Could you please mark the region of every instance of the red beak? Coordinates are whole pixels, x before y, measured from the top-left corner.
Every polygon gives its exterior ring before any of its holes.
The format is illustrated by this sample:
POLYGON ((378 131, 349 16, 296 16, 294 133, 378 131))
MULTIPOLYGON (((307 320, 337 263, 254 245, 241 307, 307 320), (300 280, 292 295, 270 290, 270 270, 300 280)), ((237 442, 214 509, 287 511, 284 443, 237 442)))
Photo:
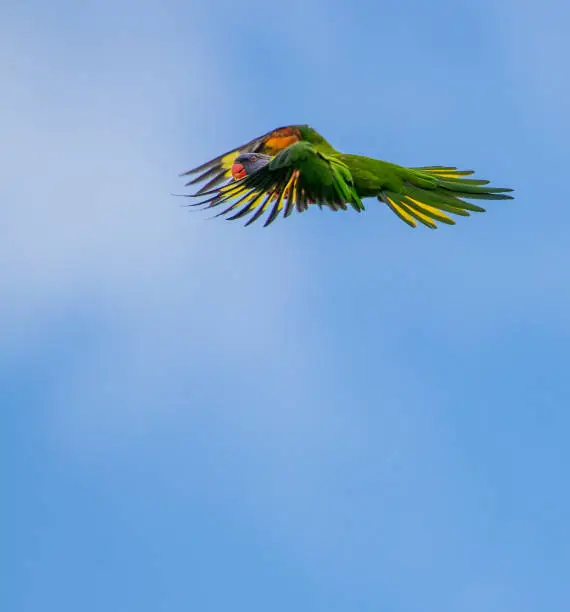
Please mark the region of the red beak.
POLYGON ((235 162, 232 166, 231 171, 232 175, 235 180, 239 180, 243 178, 247 175, 247 172, 244 166, 240 163, 235 162))

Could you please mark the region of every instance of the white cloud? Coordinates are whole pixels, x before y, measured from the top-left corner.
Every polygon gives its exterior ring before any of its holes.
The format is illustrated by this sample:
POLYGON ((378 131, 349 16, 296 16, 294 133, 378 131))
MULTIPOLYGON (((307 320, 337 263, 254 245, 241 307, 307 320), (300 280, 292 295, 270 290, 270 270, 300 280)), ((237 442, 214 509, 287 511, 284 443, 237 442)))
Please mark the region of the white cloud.
MULTIPOLYGON (((84 354, 60 366, 45 407, 58 444, 66 445, 81 459, 103 452, 124 460, 129 444, 165 442, 181 431, 191 445, 202 431, 213 432, 203 459, 210 464, 211 487, 235 487, 237 506, 255 516, 257 524, 320 576, 333 572, 342 583, 348 560, 334 549, 386 564, 404 542, 413 558, 430 559, 432 541, 420 519, 414 525, 414 539, 407 536, 407 526, 383 508, 381 495, 398 489, 398 482, 415 487, 418 456, 430 482, 447 475, 445 451, 437 453, 442 436, 430 404, 438 402, 435 392, 423 393, 417 373, 393 363, 390 347, 377 349, 378 387, 367 389, 380 405, 367 408, 365 421, 355 397, 329 399, 323 390, 342 391, 343 364, 352 357, 338 354, 333 344, 324 370, 322 342, 305 290, 321 280, 310 269, 313 252, 291 228, 295 218, 264 231, 188 214, 167 192, 181 189, 176 173, 227 147, 249 132, 243 124, 231 129, 226 119, 236 98, 246 99, 247 93, 233 90, 224 67, 211 58, 209 46, 193 34, 183 48, 189 75, 180 75, 180 44, 161 47, 142 39, 133 47, 116 36, 104 49, 105 62, 92 53, 80 58, 67 57, 42 39, 38 28, 36 44, 25 47, 14 37, 2 36, 2 56, 11 58, 0 70, 5 96, 0 101, 4 138, 11 144, 0 160, 8 181, 3 188, 5 238, 0 244, 3 267, 0 290, 5 297, 1 326, 10 359, 21 359, 54 335, 63 314, 87 311, 101 332, 84 354), (352 492, 342 487, 354 482, 364 508, 362 526, 349 526, 357 506, 352 492), (367 530, 379 520, 377 534, 387 535, 389 521, 397 525, 389 542, 369 543, 367 530), (215 478, 215 470, 242 470, 234 478, 215 478), (224 458, 214 457, 223 445, 231 446, 224 458), (206 420, 208 427, 192 427, 206 420)), ((408 231, 414 253, 401 247, 398 230, 384 241, 384 261, 377 246, 383 224, 396 223, 389 215, 370 214, 359 245, 350 236, 343 245, 319 242, 337 257, 372 269, 368 281, 377 300, 390 304, 390 293, 381 287, 386 278, 413 269, 411 286, 423 278, 427 295, 430 281, 417 266, 421 233, 408 231)), ((186 460, 160 474, 175 487, 191 484, 186 460)), ((458 259, 446 269, 476 275, 480 259, 458 259)), ((466 307, 477 309, 455 293, 456 331, 461 330, 466 307)), ((438 236, 440 250, 431 254, 435 269, 448 257, 451 243, 438 236)), ((476 296, 490 287, 484 282, 478 291, 476 284, 464 296, 476 296)), ((388 327, 390 318, 384 306, 377 319, 388 327)), ((395 507, 414 506, 404 493, 395 507)), ((442 294, 434 290, 433 310, 438 310, 442 294)), ((443 274, 439 290, 449 286, 443 274)), ((442 537, 449 533, 436 523, 442 537)), ((315 227, 307 215, 305 227, 315 227)), ((371 590, 377 583, 368 575, 371 590)))
MULTIPOLYGON (((192 363, 229 361, 239 365, 243 374, 284 340, 282 327, 274 323, 299 311, 304 271, 298 251, 278 232, 240 231, 239 225, 205 221, 207 214, 192 215, 168 192, 182 189, 176 174, 203 156, 207 134, 202 129, 201 112, 223 115, 232 93, 219 86, 202 91, 201 77, 223 79, 223 71, 208 61, 207 47, 197 38, 193 42, 192 82, 177 73, 175 44, 157 48, 145 39, 115 41, 104 48, 103 59, 92 48, 76 58, 58 52, 58 45, 38 32, 35 44, 25 44, 17 37, 3 36, 2 56, 9 60, 0 67, 0 77, 7 93, 0 102, 5 143, 0 161, 6 178, 2 189, 4 237, 0 245, 3 270, 0 289, 5 297, 0 325, 6 341, 3 358, 23 358, 36 342, 42 342, 62 313, 88 309, 103 328, 114 330, 99 354, 92 354, 70 379, 62 375, 58 409, 74 421, 91 403, 98 412, 102 378, 122 388, 129 418, 135 418, 137 403, 151 404, 160 419, 161 382, 144 374, 166 369, 161 363, 184 359, 192 363)), ((126 416, 112 407, 106 417, 120 421, 126 416)))
MULTIPOLYGON (((151 446, 184 430, 190 445, 205 420, 212 432, 209 454, 221 445, 230 445, 230 456, 241 468, 239 506, 259 518, 259 526, 314 569, 330 548, 329 534, 337 531, 344 495, 333 487, 337 465, 359 459, 363 442, 371 454, 380 439, 351 407, 352 397, 331 404, 322 394, 334 372, 342 373, 342 360, 331 354, 326 377, 315 372, 324 353, 315 347, 323 340, 312 328, 313 313, 307 316, 306 289, 313 281, 310 270, 311 251, 286 224, 261 231, 189 214, 167 192, 180 190, 176 174, 237 139, 220 133, 213 145, 201 123, 205 92, 177 80, 173 71, 160 72, 173 58, 145 54, 143 49, 132 50, 138 62, 125 72, 125 57, 98 78, 80 78, 80 65, 62 62, 46 47, 22 50, 17 40, 7 41, 12 64, 3 67, 0 78, 11 95, 1 101, 10 147, 1 162, 10 179, 3 198, 10 203, 3 222, 10 229, 0 247, 4 268, 1 291, 7 297, 1 324, 4 334, 10 333, 9 357, 25 360, 38 344, 57 337, 64 313, 87 312, 101 332, 85 349, 58 366, 49 397, 45 397, 46 419, 57 442, 83 461, 105 454, 128 461, 129 445, 151 446), (183 99, 189 145, 175 133, 183 99), (165 87, 157 89, 148 73, 162 75, 165 87), (327 506, 332 498, 340 505, 340 511, 327 506)), ((377 467, 390 480, 392 465, 418 442, 406 415, 406 395, 395 382, 401 399, 389 394, 377 413, 382 420, 384 464, 377 467)), ((219 90, 206 96, 209 114, 225 116, 236 92, 219 90)), ((163 479, 188 483, 187 465, 177 465, 163 479)), ((209 459, 211 471, 226 468, 225 459, 209 459)), ((211 64, 200 69, 214 75, 219 67, 211 64)), ((208 54, 197 46, 195 53, 202 58, 208 54)), ((53 346, 54 359, 62 354, 53 346)))
MULTIPOLYGON (((168 45, 160 53, 152 46, 105 48, 104 70, 92 57, 62 57, 39 35, 38 44, 24 49, 17 38, 3 37, 3 50, 11 62, 1 67, 0 77, 10 95, 0 101, 0 110, 10 148, 0 161, 10 180, 4 187, 6 239, 0 243, 0 256, 4 265, 0 289, 5 297, 0 325, 4 340, 2 360, 24 363, 48 342, 54 359, 59 359, 44 404, 46 425, 52 428, 55 443, 86 459, 109 453, 117 459, 131 445, 144 448, 182 429, 192 439, 193 424, 205 419, 214 432, 211 444, 230 444, 246 464, 249 454, 265 456, 267 486, 276 490, 265 502, 277 513, 289 489, 306 491, 320 513, 325 499, 311 488, 320 468, 337 453, 336 443, 342 439, 346 452, 356 448, 368 429, 346 404, 330 405, 320 392, 330 384, 313 372, 323 356, 306 289, 313 284, 310 241, 290 230, 296 219, 264 229, 206 220, 207 213, 191 214, 168 192, 182 189, 177 173, 224 149, 248 131, 242 126, 219 128, 213 139, 202 118, 231 116, 231 106, 241 92, 224 89, 225 73, 209 56, 207 46, 198 39, 191 43, 201 68, 192 67, 193 82, 180 78, 168 45), (71 362, 58 345, 69 316, 70 328, 77 324, 73 316, 84 317, 95 334, 75 332, 86 350, 74 350, 71 362), (81 72, 85 61, 91 66, 89 76, 81 72), (204 89, 201 78, 206 75, 210 85, 204 89)), ((307 504, 291 502, 293 522, 301 521, 307 504)), ((244 495, 242 503, 255 505, 257 497, 244 495)), ((330 368, 340 368, 332 354, 330 368)), ((282 515, 282 526, 292 519, 282 515)), ((260 474, 252 465, 252 477, 260 474)))

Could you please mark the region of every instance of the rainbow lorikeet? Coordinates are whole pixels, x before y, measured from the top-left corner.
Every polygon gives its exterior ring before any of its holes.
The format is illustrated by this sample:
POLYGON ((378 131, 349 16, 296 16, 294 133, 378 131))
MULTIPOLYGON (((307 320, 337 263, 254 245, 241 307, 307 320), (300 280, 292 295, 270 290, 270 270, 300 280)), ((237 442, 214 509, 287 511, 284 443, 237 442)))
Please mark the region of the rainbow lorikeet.
POLYGON ((464 177, 474 174, 472 170, 462 170, 449 166, 405 167, 364 156, 340 153, 309 125, 293 125, 275 129, 182 174, 182 176, 197 174, 186 186, 208 180, 196 193, 186 197, 208 197, 192 206, 205 205, 210 208, 228 204, 217 216, 232 214, 228 217, 230 221, 251 214, 246 226, 258 219, 265 211, 270 210, 264 226, 271 224, 282 210, 285 218, 295 210, 302 213, 311 203, 335 210, 345 210, 350 206, 358 212, 364 210, 362 198, 374 197, 386 205, 404 221, 414 228, 418 222, 435 230, 437 223, 456 224, 449 215, 469 216, 470 212, 486 212, 483 208, 464 200, 512 200, 511 189, 486 186, 489 181, 464 177))

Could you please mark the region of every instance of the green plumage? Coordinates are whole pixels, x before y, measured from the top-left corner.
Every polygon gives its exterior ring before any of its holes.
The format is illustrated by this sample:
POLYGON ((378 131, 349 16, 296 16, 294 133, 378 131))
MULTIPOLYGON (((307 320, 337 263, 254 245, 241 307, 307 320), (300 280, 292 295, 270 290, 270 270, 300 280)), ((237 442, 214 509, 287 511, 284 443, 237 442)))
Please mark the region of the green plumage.
POLYGON ((384 203, 405 222, 414 227, 419 223, 435 229, 438 223, 455 224, 454 220, 447 215, 469 216, 470 212, 485 212, 484 208, 464 200, 512 200, 511 189, 490 187, 485 180, 464 178, 474 173, 446 166, 430 166, 410 168, 363 156, 339 153, 315 130, 304 124, 277 129, 184 174, 204 173, 189 183, 215 177, 194 196, 213 196, 199 204, 216 207, 224 203, 232 203, 220 215, 235 212, 229 219, 235 219, 254 212, 248 224, 270 209, 265 225, 274 221, 283 209, 285 218, 295 209, 302 213, 311 203, 337 210, 345 210, 350 206, 360 213, 364 208, 361 199, 373 197, 384 203), (230 162, 265 156, 261 154, 270 154, 265 165, 237 181, 230 180, 220 187, 212 189, 214 180, 218 183, 230 177, 228 170, 230 162), (281 142, 288 145, 277 151, 281 142))

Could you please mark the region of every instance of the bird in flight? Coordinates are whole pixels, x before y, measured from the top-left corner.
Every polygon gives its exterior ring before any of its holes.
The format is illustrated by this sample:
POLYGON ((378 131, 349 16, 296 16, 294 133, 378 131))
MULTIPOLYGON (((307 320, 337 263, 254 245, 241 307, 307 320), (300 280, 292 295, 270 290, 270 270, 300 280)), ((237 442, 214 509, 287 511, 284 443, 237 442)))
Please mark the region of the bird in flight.
POLYGON ((264 226, 270 225, 282 212, 286 218, 294 211, 303 212, 311 205, 323 206, 335 211, 351 208, 359 212, 364 211, 363 198, 375 198, 387 206, 403 221, 414 228, 419 223, 436 230, 438 222, 452 225, 456 223, 450 215, 469 216, 471 212, 485 212, 484 208, 464 200, 513 200, 512 189, 487 186, 490 181, 465 177, 474 174, 473 170, 461 170, 451 166, 406 167, 364 156, 340 153, 322 136, 308 125, 293 125, 277 128, 180 175, 193 177, 185 186, 206 182, 196 193, 184 196, 202 199, 190 205, 210 208, 224 207, 216 216, 226 216, 230 221, 249 216, 245 225, 251 224, 268 211, 264 226))

